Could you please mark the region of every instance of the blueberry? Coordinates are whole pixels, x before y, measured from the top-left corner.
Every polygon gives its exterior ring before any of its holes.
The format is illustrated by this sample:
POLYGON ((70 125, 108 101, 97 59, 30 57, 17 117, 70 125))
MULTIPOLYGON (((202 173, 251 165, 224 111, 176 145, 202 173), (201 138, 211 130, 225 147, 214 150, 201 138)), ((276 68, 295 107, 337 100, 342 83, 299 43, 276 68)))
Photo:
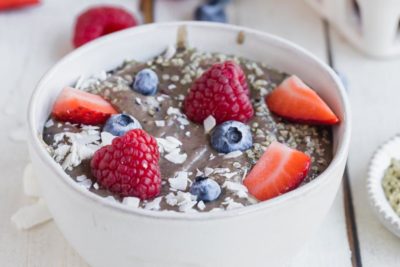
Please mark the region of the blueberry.
POLYGON ((115 136, 121 136, 125 134, 127 132, 134 129, 140 129, 142 128, 138 120, 131 116, 126 114, 115 114, 110 117, 106 122, 105 126, 103 127, 103 131, 109 132, 110 133, 115 136))
POLYGON ((147 68, 140 71, 136 74, 135 80, 133 84, 133 90, 144 95, 154 95, 157 91, 157 89, 159 81, 157 74, 152 70, 147 68))
POLYGON ((208 5, 224 5, 228 4, 231 0, 209 0, 208 3, 208 5))
POLYGON ((191 194, 197 196, 197 200, 200 201, 208 202, 216 200, 220 195, 221 193, 221 189, 218 183, 213 180, 208 178, 209 177, 198 176, 195 181, 192 185, 190 191, 191 194))
POLYGON ((201 21, 224 22, 227 22, 227 17, 224 9, 222 5, 200 5, 196 10, 194 15, 196 20, 201 21))
POLYGON ((211 146, 220 153, 227 153, 239 150, 244 151, 252 147, 252 136, 250 130, 248 126, 238 121, 226 121, 216 127, 213 131, 211 135, 211 146))

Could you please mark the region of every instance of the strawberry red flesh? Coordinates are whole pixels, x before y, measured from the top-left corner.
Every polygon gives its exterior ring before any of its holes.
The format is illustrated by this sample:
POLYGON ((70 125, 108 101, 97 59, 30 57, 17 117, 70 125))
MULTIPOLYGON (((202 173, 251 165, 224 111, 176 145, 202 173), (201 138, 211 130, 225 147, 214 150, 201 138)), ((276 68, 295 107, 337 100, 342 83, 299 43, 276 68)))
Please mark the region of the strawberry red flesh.
POLYGON ((103 124, 112 114, 116 114, 117 112, 112 106, 112 105, 101 97, 97 95, 92 94, 76 89, 69 87, 65 87, 55 101, 52 111, 52 116, 59 121, 65 121, 73 123, 78 123, 90 125, 96 125, 103 124))
POLYGON ((39 4, 41 2, 38 0, 0 0, 0 10, 5 9, 9 9, 20 8, 33 5, 39 4))
POLYGON ((266 102, 270 111, 290 121, 312 124, 317 124, 330 125, 338 123, 339 119, 329 107, 318 95, 318 94, 309 87, 296 76, 291 76, 286 79, 266 97, 266 102))
POLYGON ((302 152, 288 147, 278 142, 273 142, 267 149, 245 179, 244 184, 252 195, 261 201, 270 199, 297 188, 304 180, 309 170, 311 160, 309 156, 302 152))

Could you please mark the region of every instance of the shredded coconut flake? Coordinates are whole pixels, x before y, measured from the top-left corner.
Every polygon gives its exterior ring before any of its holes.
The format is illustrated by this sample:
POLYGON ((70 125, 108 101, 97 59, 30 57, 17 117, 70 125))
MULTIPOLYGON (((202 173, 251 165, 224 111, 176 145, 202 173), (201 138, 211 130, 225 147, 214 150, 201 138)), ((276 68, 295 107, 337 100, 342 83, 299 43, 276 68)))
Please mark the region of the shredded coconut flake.
POLYGON ((75 88, 87 91, 91 86, 98 84, 98 83, 107 79, 107 75, 106 71, 102 71, 98 73, 97 73, 86 78, 83 75, 79 77, 79 78, 75 85, 75 88))
POLYGON ((176 53, 176 49, 175 46, 171 45, 169 45, 164 53, 163 58, 164 56, 164 59, 168 60, 172 58, 175 54, 176 53))
POLYGON ((85 188, 86 189, 90 189, 92 185, 92 181, 89 179, 85 179, 87 180, 84 180, 80 182, 78 182, 78 186, 79 185, 85 188))
POLYGON ((237 151, 233 151, 225 155, 224 156, 225 159, 235 158, 241 156, 243 154, 242 151, 238 150, 237 151))
POLYGON ((165 120, 156 120, 155 123, 156 126, 159 127, 165 127, 165 120))
POLYGON ((178 108, 170 107, 167 109, 167 114, 170 115, 181 115, 181 113, 179 109, 178 108))
POLYGON ((51 220, 52 217, 48 210, 44 200, 40 199, 37 203, 29 206, 22 207, 11 217, 11 221, 15 224, 18 229, 22 229, 26 230, 48 221, 51 220))
POLYGON ((167 136, 165 139, 170 142, 176 144, 177 146, 181 146, 182 144, 182 142, 176 138, 172 136, 167 136))
POLYGON ((168 180, 171 187, 177 190, 186 190, 189 179, 188 178, 188 173, 186 172, 180 171, 182 172, 177 172, 174 178, 169 178, 168 180))
POLYGON ((230 170, 229 168, 215 168, 214 171, 215 174, 227 173, 231 171, 230 170))
POLYGON ((203 201, 199 201, 197 205, 198 209, 200 210, 204 210, 206 206, 205 205, 203 201))
POLYGON ((214 117, 211 115, 209 115, 203 122, 204 130, 206 134, 210 132, 216 125, 216 121, 214 117))
POLYGON ((57 162, 61 162, 66 156, 69 152, 71 147, 70 145, 62 144, 61 143, 54 151, 54 158, 57 162))
POLYGON ((177 86, 174 84, 170 84, 168 87, 169 90, 173 90, 176 89, 177 86))
POLYGON ((39 187, 37 179, 38 178, 34 175, 32 165, 30 162, 24 169, 23 180, 24 191, 25 195, 33 197, 39 197, 40 195, 39 187))
POLYGON ((176 193, 177 204, 179 207, 179 211, 186 212, 192 212, 194 211, 193 208, 197 203, 196 198, 197 200, 197 197, 188 192, 182 192, 180 191, 176 193))
POLYGON ((172 193, 170 193, 165 197, 166 201, 167 204, 171 206, 176 206, 178 204, 178 200, 175 194, 171 192, 172 193))
POLYGON ((167 154, 163 157, 169 161, 175 164, 181 164, 186 161, 187 157, 187 154, 185 153, 180 153, 180 151, 181 150, 177 149, 167 154))
POLYGON ((192 208, 196 205, 197 202, 195 201, 190 201, 192 202, 187 202, 179 206, 179 211, 188 213, 191 212, 195 212, 197 211, 192 208))
POLYGON ((198 169, 196 169, 196 177, 199 176, 203 176, 204 174, 204 172, 203 172, 198 169))
POLYGON ((173 142, 170 140, 163 138, 156 138, 158 145, 160 149, 161 154, 162 153, 166 152, 169 153, 177 149, 180 145, 178 142, 173 142))
POLYGON ((171 192, 166 197, 166 201, 168 205, 174 206, 178 206, 179 211, 184 212, 192 212, 196 211, 192 208, 197 204, 196 198, 197 200, 197 197, 188 192, 186 192, 178 191, 176 194, 171 192))
POLYGON ((248 191, 247 187, 242 184, 230 181, 225 181, 222 187, 234 192, 238 197, 243 198, 247 198, 248 196, 248 191))
POLYGON ((100 142, 101 138, 99 128, 100 127, 94 126, 83 125, 81 131, 82 132, 75 133, 71 132, 67 132, 59 133, 54 136, 54 147, 55 145, 54 156, 55 160, 61 164, 64 169, 71 169, 76 166, 80 165, 83 160, 91 158, 95 152, 101 147, 100 142), (67 141, 67 143, 62 143, 63 139, 67 141))
POLYGON ((139 207, 140 201, 140 199, 135 197, 124 197, 122 201, 122 204, 132 207, 136 208, 139 207))
POLYGON ((53 126, 54 125, 54 121, 51 119, 49 119, 44 126, 45 128, 49 128, 53 126))
POLYGON ((189 123, 189 122, 186 118, 182 117, 178 117, 177 120, 180 124, 185 126, 190 124, 189 123))
POLYGON ((80 175, 76 177, 76 180, 79 182, 81 182, 88 179, 86 175, 80 175))
POLYGON ((207 176, 211 175, 214 171, 214 169, 209 167, 206 167, 204 170, 204 175, 207 176))
POLYGON ((150 202, 146 203, 145 208, 145 209, 150 210, 159 210, 160 208, 160 203, 163 197, 161 196, 159 197, 158 197, 154 199, 150 202))
POLYGON ((159 148, 161 154, 168 153, 164 155, 164 158, 173 163, 177 164, 181 164, 186 161, 187 157, 187 153, 181 153, 181 151, 180 147, 183 143, 177 139, 176 138, 171 136, 167 136, 166 138, 156 138, 159 148))
POLYGON ((102 140, 101 146, 104 146, 112 144, 113 139, 114 139, 117 137, 108 132, 101 132, 101 142, 102 140))

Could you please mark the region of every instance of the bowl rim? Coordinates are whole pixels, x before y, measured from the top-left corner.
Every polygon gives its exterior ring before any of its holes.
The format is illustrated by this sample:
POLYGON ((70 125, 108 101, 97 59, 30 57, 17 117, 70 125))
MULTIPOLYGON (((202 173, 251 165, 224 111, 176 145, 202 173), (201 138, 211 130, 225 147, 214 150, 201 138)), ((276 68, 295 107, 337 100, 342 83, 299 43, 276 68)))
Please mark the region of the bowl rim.
POLYGON ((139 26, 110 34, 95 40, 74 50, 66 55, 49 69, 40 80, 36 86, 31 96, 28 109, 28 120, 29 142, 32 149, 39 157, 63 183, 67 185, 72 191, 93 202, 100 205, 113 210, 128 214, 156 219, 185 220, 200 220, 221 219, 243 215, 256 212, 261 210, 274 208, 287 201, 296 199, 312 192, 321 185, 329 181, 328 177, 340 165, 343 160, 347 158, 347 152, 349 147, 351 132, 351 119, 349 102, 343 85, 340 79, 332 69, 324 62, 300 46, 287 40, 265 32, 245 27, 227 24, 207 22, 187 21, 181 21, 179 22, 171 22, 153 23, 139 26), (191 26, 203 27, 237 32, 241 31, 251 34, 261 36, 269 42, 278 44, 291 50, 295 50, 303 56, 312 60, 324 71, 332 78, 339 92, 340 100, 344 108, 343 120, 341 121, 345 128, 341 143, 339 143, 338 148, 328 168, 315 179, 300 187, 270 200, 261 202, 248 206, 242 208, 217 212, 205 212, 189 213, 147 210, 140 208, 133 208, 118 202, 110 201, 83 188, 71 179, 53 159, 48 153, 35 129, 35 123, 36 121, 34 112, 37 108, 36 101, 42 88, 51 77, 56 70, 65 63, 91 49, 108 43, 113 40, 136 31, 146 31, 159 26, 168 27, 191 26))

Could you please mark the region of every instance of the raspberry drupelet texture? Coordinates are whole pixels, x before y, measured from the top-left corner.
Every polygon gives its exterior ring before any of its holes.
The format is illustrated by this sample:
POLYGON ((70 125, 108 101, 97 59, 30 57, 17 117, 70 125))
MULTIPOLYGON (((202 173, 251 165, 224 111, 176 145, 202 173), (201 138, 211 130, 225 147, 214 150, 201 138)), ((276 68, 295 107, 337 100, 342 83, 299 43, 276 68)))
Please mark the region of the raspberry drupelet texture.
POLYGON ((160 194, 161 186, 161 179, 160 170, 158 162, 160 157, 156 140, 142 129, 134 129, 122 136, 114 139, 111 145, 106 146, 96 151, 91 161, 91 165, 92 173, 102 187, 122 197, 131 196, 137 197, 144 200, 153 198, 160 194))
POLYGON ((220 123, 230 120, 245 122, 252 118, 254 111, 249 96, 249 91, 245 75, 241 67, 232 61, 225 61, 227 62, 215 64, 205 72, 204 72, 200 78, 195 81, 184 101, 184 111, 188 118, 194 122, 201 123, 210 115, 214 116, 217 122, 220 123))
POLYGON ((76 21, 73 42, 74 46, 78 47, 86 43, 104 35, 117 31, 131 27, 135 26, 138 24, 135 18, 129 12, 122 8, 111 6, 97 6, 91 8, 80 14, 76 21))

